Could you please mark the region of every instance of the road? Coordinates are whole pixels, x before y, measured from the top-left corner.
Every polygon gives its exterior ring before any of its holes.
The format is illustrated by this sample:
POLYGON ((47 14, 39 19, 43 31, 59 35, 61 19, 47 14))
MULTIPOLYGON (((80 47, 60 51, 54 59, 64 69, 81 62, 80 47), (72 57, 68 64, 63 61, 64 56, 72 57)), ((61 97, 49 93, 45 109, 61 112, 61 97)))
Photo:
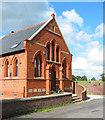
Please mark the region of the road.
POLYGON ((50 112, 38 112, 25 115, 24 115, 17 117, 14 118, 103 118, 103 107, 105 110, 105 100, 103 103, 103 99, 99 99, 95 100, 89 101, 73 104, 65 106, 52 109, 51 110, 50 112))

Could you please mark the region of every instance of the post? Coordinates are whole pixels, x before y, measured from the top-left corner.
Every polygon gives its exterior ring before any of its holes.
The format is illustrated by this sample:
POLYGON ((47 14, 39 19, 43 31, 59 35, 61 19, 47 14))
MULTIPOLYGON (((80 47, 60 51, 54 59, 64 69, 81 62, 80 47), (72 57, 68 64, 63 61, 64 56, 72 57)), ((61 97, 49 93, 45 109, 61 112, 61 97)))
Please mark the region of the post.
POLYGON ((62 65, 59 70, 59 73, 60 77, 59 75, 60 79, 60 88, 63 92, 64 90, 64 83, 62 79, 62 65))
POLYGON ((47 65, 46 68, 46 94, 50 94, 51 90, 50 92, 51 88, 51 84, 49 76, 49 65, 47 65))

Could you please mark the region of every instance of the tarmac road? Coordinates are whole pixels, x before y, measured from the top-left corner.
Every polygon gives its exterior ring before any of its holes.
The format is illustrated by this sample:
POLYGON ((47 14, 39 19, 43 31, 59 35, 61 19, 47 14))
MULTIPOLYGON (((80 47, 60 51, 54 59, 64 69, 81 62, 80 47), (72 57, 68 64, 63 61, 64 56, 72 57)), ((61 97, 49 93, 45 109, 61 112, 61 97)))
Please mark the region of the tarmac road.
POLYGON ((105 111, 105 99, 103 103, 103 99, 96 99, 94 100, 89 101, 73 104, 65 106, 52 109, 51 110, 50 112, 38 112, 25 115, 17 117, 14 118, 103 118, 103 107, 105 111))

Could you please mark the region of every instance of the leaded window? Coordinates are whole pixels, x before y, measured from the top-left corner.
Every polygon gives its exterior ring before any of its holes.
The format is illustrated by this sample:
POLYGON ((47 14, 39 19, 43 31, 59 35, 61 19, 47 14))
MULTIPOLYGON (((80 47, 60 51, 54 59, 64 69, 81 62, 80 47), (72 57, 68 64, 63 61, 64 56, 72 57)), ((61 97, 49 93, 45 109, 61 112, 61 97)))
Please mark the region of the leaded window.
POLYGON ((40 54, 39 54, 35 57, 34 66, 34 77, 41 77, 42 69, 42 59, 40 54))
POLYGON ((52 61, 54 61, 54 42, 52 42, 52 61))

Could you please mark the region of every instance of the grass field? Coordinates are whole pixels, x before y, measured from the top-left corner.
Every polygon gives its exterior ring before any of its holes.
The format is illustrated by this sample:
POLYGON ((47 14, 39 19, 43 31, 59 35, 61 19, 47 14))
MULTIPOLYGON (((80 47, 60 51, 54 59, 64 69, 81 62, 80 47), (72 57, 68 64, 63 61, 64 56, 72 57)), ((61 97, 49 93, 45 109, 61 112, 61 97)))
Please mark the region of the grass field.
MULTIPOLYGON (((78 81, 78 83, 86 87, 87 89, 87 82, 90 82, 88 81, 78 81)), ((102 86, 104 85, 105 87, 105 80, 104 82, 102 81, 91 81, 91 83, 100 83, 101 87, 102 86)))

